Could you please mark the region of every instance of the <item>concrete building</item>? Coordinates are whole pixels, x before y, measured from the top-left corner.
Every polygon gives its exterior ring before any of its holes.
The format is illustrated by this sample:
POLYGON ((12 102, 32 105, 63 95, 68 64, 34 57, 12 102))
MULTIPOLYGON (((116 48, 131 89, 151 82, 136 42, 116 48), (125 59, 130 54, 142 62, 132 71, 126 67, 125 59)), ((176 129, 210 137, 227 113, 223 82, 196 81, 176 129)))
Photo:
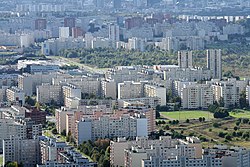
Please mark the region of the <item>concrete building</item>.
POLYGON ((250 86, 247 86, 246 89, 246 99, 250 107, 250 86))
POLYGON ((110 24, 109 27, 109 38, 112 42, 112 47, 116 48, 114 47, 116 47, 116 42, 120 41, 120 35, 119 26, 118 25, 110 24))
POLYGON ((70 36, 70 28, 68 27, 59 27, 59 38, 69 38, 70 36))
POLYGON ((78 86, 74 84, 69 84, 68 82, 68 84, 62 87, 63 95, 64 99, 64 104, 66 100, 65 99, 68 97, 74 97, 82 99, 81 98, 81 90, 78 86))
POLYGON ((42 164, 46 164, 47 161, 58 161, 59 159, 59 154, 60 152, 65 150, 66 147, 68 147, 66 143, 64 142, 57 142, 56 139, 49 138, 44 136, 40 136, 39 138, 40 152, 41 158, 41 162, 42 164))
POLYGON ((148 121, 145 115, 136 114, 136 112, 132 117, 131 115, 126 113, 124 114, 118 113, 110 115, 110 114, 95 113, 95 115, 91 116, 83 116, 83 118, 79 121, 77 121, 76 125, 75 138, 77 142, 77 144, 81 144, 84 141, 91 140, 95 140, 99 138, 106 138, 123 137, 127 137, 134 138, 137 136, 147 136, 149 132, 148 131, 148 121), (84 136, 80 136, 81 134, 85 134, 84 136))
POLYGON ((181 68, 193 68, 192 59, 193 61, 192 56, 192 51, 178 51, 178 66, 181 68))
POLYGON ((138 103, 140 107, 141 106, 150 107, 154 108, 159 105, 161 105, 161 99, 158 97, 143 97, 141 98, 124 99, 119 99, 118 102, 118 108, 130 108, 132 106, 136 106, 138 103))
POLYGON ((193 69, 195 68, 188 68, 184 69, 178 68, 172 68, 164 71, 164 80, 170 80, 168 79, 174 80, 191 81, 189 82, 204 80, 210 80, 212 76, 212 72, 210 70, 199 68, 193 69))
POLYGON ((0 152, 4 151, 3 150, 3 145, 2 141, 5 139, 9 139, 11 136, 20 137, 21 139, 25 139, 27 137, 26 134, 26 125, 22 123, 16 121, 12 119, 0 119, 0 132, 1 130, 0 137, 0 152))
POLYGON ((101 81, 101 92, 102 96, 106 98, 111 97, 112 99, 116 99, 117 97, 117 90, 116 83, 112 80, 105 80, 101 81))
POLYGON ((144 87, 144 96, 147 97, 156 97, 160 98, 160 105, 166 105, 166 99, 167 93, 166 88, 160 86, 154 85, 145 84, 144 87))
POLYGON ((140 82, 126 81, 122 83, 118 83, 118 99, 123 99, 134 98, 138 98, 143 97, 143 87, 144 83, 140 82))
POLYGON ((37 139, 24 139, 17 137, 11 137, 8 139, 4 139, 3 142, 3 164, 6 164, 6 162, 15 162, 15 160, 18 164, 22 163, 24 167, 36 166, 34 165, 39 164, 40 164, 40 160, 39 143, 37 139))
POLYGON ((15 104, 16 103, 18 103, 20 105, 24 105, 25 101, 25 95, 24 91, 23 91, 17 87, 10 87, 12 88, 8 88, 6 91, 6 93, 7 101, 12 102, 15 104))
POLYGON ((207 50, 207 68, 212 71, 212 78, 215 79, 222 79, 222 68, 221 55, 221 51, 220 49, 216 50, 209 49, 211 50, 207 50))
POLYGON ((213 87, 214 100, 218 102, 219 104, 222 100, 224 104, 224 107, 233 107, 238 105, 239 103, 239 95, 240 97, 239 87, 236 86, 236 84, 229 81, 223 81, 215 83, 211 86, 213 87))
POLYGON ((72 111, 65 110, 64 107, 62 110, 58 109, 55 110, 56 124, 56 128, 58 132, 59 133, 60 133, 64 130, 66 130, 66 115, 72 113, 72 111))
POLYGON ((21 75, 18 75, 18 88, 24 91, 25 95, 30 96, 31 96, 36 93, 36 87, 40 85, 42 85, 42 83, 52 83, 52 78, 57 76, 57 74, 55 73, 44 73, 46 74, 40 73, 38 73, 34 74, 36 75, 25 73, 21 75))
POLYGON ((36 93, 36 100, 40 103, 45 104, 49 104, 53 103, 54 104, 58 104, 58 105, 63 103, 63 99, 62 86, 60 85, 53 85, 47 84, 43 84, 39 86, 37 86, 36 93))
POLYGON ((45 19, 36 19, 35 22, 35 29, 38 30, 45 30, 47 27, 47 20, 45 19))
POLYGON ((181 91, 181 97, 182 103, 181 101, 182 107, 182 108, 187 109, 198 109, 203 108, 201 109, 206 109, 210 106, 208 105, 212 105, 214 101, 213 96, 213 89, 211 85, 203 84, 193 84, 189 85, 184 85, 184 86, 181 91))
POLYGON ((170 159, 175 158, 178 156, 186 156, 190 158, 201 158, 202 154, 202 149, 200 141, 198 140, 195 142, 181 140, 177 139, 173 139, 169 136, 163 136, 156 140, 151 140, 146 137, 137 137, 136 140, 128 141, 124 138, 120 138, 116 141, 110 141, 110 157, 111 165, 116 166, 127 166, 131 167, 138 166, 142 166, 143 161, 147 161, 149 159, 158 158, 158 161, 151 163, 155 163, 164 159, 170 159))

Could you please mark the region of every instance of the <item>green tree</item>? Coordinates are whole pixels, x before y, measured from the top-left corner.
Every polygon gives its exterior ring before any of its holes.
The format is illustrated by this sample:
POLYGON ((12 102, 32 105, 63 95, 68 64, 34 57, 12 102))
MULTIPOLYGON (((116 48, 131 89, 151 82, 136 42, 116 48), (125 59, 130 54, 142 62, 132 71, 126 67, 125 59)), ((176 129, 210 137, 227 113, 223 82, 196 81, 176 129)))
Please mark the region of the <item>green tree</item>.
POLYGON ((5 166, 8 167, 18 167, 18 163, 16 162, 7 162, 5 166))

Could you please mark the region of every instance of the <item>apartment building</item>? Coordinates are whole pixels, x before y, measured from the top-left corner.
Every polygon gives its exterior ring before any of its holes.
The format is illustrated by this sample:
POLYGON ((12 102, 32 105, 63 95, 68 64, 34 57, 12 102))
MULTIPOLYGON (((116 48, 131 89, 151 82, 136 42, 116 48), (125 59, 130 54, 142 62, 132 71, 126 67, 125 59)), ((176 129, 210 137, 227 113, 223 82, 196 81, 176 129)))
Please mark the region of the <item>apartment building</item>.
POLYGON ((231 107, 239 104, 239 95, 240 97, 239 87, 238 87, 233 83, 229 81, 222 81, 220 82, 215 83, 211 86, 213 87, 214 100, 218 102, 219 104, 221 100, 222 100, 224 104, 224 107, 231 107))
POLYGON ((18 88, 24 91, 25 95, 30 96, 31 96, 36 93, 36 87, 40 85, 42 85, 42 83, 50 83, 52 82, 52 78, 56 77, 58 75, 55 73, 49 73, 45 74, 41 73, 37 73, 34 75, 26 73, 25 73, 21 75, 18 75, 18 88))
POLYGON ((66 147, 68 147, 66 143, 64 142, 57 142, 56 139, 51 138, 43 136, 40 136, 39 139, 40 150, 41 160, 41 164, 46 164, 47 161, 55 161, 55 162, 59 160, 59 153, 65 150, 66 147))
POLYGON ((159 105, 161 105, 161 99, 158 97, 143 97, 141 98, 124 99, 118 99, 118 108, 124 108, 128 107, 129 108, 130 106, 134 106, 135 103, 139 103, 146 107, 147 107, 151 108, 150 107, 154 108, 159 105))
POLYGON ((20 122, 18 122, 12 119, 0 119, 0 151, 1 153, 3 150, 3 145, 2 141, 5 139, 10 139, 11 136, 20 137, 18 138, 25 139, 27 137, 26 130, 26 125, 20 122))
POLYGON ((178 51, 177 56, 178 54, 178 66, 181 68, 193 68, 192 60, 193 61, 192 55, 192 51, 178 51))
POLYGON ((144 87, 144 96, 147 97, 156 97, 160 98, 160 105, 166 105, 166 99, 167 93, 166 88, 162 87, 164 86, 153 85, 145 84, 144 87))
POLYGON ((172 68, 164 71, 164 80, 170 80, 168 79, 177 80, 189 81, 191 82, 203 80, 210 80, 212 76, 212 74, 211 70, 204 69, 200 68, 172 68))
POLYGON ((107 98, 111 97, 109 98, 116 99, 117 97, 117 90, 116 83, 112 80, 105 80, 101 81, 101 93, 103 97, 107 98))
POLYGON ((215 79, 222 79, 222 67, 221 50, 219 49, 209 49, 211 50, 207 50, 207 67, 210 71, 211 69, 212 74, 212 78, 215 79))
POLYGON ((9 102, 13 102, 14 104, 17 103, 20 105, 24 105, 25 101, 25 95, 24 91, 23 91, 17 87, 10 87, 12 88, 8 88, 6 91, 6 95, 8 103, 9 102))
POLYGON ((221 167, 222 165, 222 159, 218 158, 214 156, 204 156, 201 158, 194 158, 182 157, 178 156, 178 157, 171 159, 162 159, 155 157, 150 157, 150 159, 143 159, 141 165, 143 167, 150 167, 153 165, 159 165, 171 167, 176 167, 183 166, 194 167, 201 166, 199 167, 206 166, 217 167, 221 167))
POLYGON ((151 140, 146 137, 136 137, 136 140, 128 141, 124 138, 120 138, 116 141, 110 141, 110 157, 111 165, 116 166, 142 166, 143 160, 147 160, 152 157, 158 158, 158 161, 162 159, 170 159, 175 158, 178 156, 184 156, 196 158, 200 158, 202 155, 202 149, 201 144, 199 140, 195 140, 191 141, 187 139, 186 141, 177 139, 173 139, 169 136, 162 136, 157 140, 151 140))
POLYGON ((16 162, 19 164, 23 164, 24 167, 36 166, 34 165, 39 164, 40 164, 40 160, 39 143, 37 139, 23 139, 19 137, 12 137, 12 136, 8 139, 4 139, 3 142, 3 164, 5 164, 8 162, 16 162))
POLYGON ((58 105, 63 103, 63 102, 62 85, 53 85, 47 84, 43 84, 39 86, 37 86, 36 91, 36 100, 40 103, 45 104, 49 104, 53 103, 54 104, 58 104, 58 105))
POLYGON ((19 74, 0 74, 0 87, 6 86, 11 87, 11 86, 15 86, 17 85, 18 75, 19 74))
POLYGON ((60 109, 56 109, 55 111, 56 123, 56 128, 58 132, 59 133, 60 133, 64 130, 66 130, 66 116, 67 114, 71 114, 73 112, 70 110, 68 110, 64 108, 60 109))
POLYGON ((246 99, 250 107, 250 86, 247 86, 246 89, 246 99))
POLYGON ((75 138, 77 142, 77 144, 81 144, 84 141, 91 140, 95 140, 99 138, 106 138, 123 137, 127 137, 134 138, 137 136, 147 136, 148 134, 148 128, 147 121, 146 117, 142 115, 136 114, 133 117, 129 114, 115 114, 109 115, 100 113, 96 113, 96 115, 92 116, 85 116, 79 121, 77 121, 76 126, 75 138))
POLYGON ((63 85, 62 89, 64 100, 64 104, 65 102, 67 97, 73 97, 81 99, 81 90, 77 85, 68 83, 68 85, 67 83, 64 87, 63 85))
POLYGON ((143 89, 144 83, 142 82, 126 81, 122 83, 118 83, 118 99, 124 99, 135 98, 139 98, 143 97, 143 89))
POLYGON ((45 125, 46 121, 46 113, 45 111, 41 111, 41 110, 35 107, 32 107, 28 108, 25 112, 25 118, 29 118, 36 124, 40 124, 45 125))
POLYGON ((192 85, 184 85, 184 86, 181 91, 182 108, 187 109, 200 109, 198 108, 206 109, 210 106, 208 105, 212 105, 214 101, 213 96, 213 89, 211 85, 201 84, 194 84, 192 85))

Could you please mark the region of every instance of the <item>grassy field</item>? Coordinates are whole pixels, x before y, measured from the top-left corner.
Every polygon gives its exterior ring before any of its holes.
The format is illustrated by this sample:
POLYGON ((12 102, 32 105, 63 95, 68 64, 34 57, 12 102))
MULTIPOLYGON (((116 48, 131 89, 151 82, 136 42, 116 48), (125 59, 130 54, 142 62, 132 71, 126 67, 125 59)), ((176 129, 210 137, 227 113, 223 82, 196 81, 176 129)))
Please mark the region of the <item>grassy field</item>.
POLYGON ((209 120, 213 118, 213 114, 207 111, 195 110, 193 111, 181 111, 165 112, 161 112, 161 115, 166 118, 168 118, 174 120, 178 120, 195 119, 199 119, 199 117, 205 117, 206 120, 209 120))
POLYGON ((4 164, 2 164, 3 162, 3 157, 4 156, 0 155, 0 167, 4 164))
POLYGON ((250 120, 250 111, 240 110, 236 109, 238 110, 235 110, 231 112, 230 111, 230 116, 237 118, 249 118, 250 120))

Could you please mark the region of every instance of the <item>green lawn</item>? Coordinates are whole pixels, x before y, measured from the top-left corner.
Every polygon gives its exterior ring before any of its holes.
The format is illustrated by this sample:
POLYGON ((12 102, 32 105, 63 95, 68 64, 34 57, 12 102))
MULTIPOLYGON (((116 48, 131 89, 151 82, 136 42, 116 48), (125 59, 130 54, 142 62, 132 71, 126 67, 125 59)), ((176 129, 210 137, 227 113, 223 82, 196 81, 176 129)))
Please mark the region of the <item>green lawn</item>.
POLYGON ((0 155, 0 167, 3 165, 3 157, 4 156, 0 155))
POLYGON ((181 111, 165 112, 161 112, 161 116, 162 115, 167 118, 175 120, 179 120, 194 119, 199 119, 199 117, 205 117, 207 121, 208 120, 209 120, 213 118, 213 114, 207 111, 195 110, 193 111, 181 111))
POLYGON ((233 110, 235 111, 230 112, 230 116, 237 118, 250 118, 250 111, 240 110, 236 109, 238 110, 233 110))

